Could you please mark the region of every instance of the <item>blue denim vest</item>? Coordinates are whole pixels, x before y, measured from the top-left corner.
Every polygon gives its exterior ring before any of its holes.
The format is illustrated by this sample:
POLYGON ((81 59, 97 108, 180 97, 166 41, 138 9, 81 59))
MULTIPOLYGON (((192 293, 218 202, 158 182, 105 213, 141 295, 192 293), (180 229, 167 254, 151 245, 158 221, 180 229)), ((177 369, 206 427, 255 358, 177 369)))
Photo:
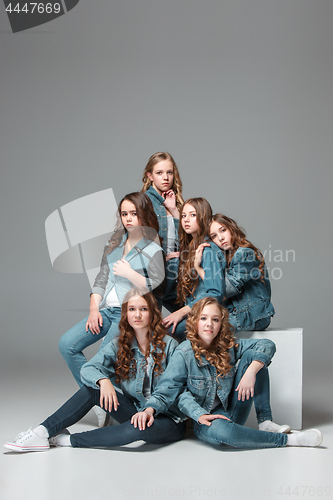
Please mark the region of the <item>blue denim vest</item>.
POLYGON ((203 415, 211 412, 216 394, 220 400, 224 409, 227 410, 228 398, 232 388, 236 371, 236 364, 246 350, 251 349, 255 351, 255 359, 264 363, 265 367, 269 365, 275 352, 275 344, 267 339, 238 339, 238 346, 229 350, 231 369, 226 375, 216 378, 216 369, 205 358, 201 361, 196 359, 189 339, 183 342, 176 349, 168 366, 151 398, 145 403, 145 408, 150 407, 154 408, 157 413, 164 413, 171 404, 175 401, 180 411, 196 421, 203 415))
MULTIPOLYGON (((125 396, 132 401, 138 410, 146 404, 146 400, 143 394, 143 386, 145 374, 145 368, 146 364, 144 355, 141 353, 136 339, 134 337, 132 345, 133 357, 136 363, 136 372, 135 377, 122 381, 117 385, 114 380, 115 376, 114 368, 117 359, 118 343, 118 338, 114 338, 89 361, 82 366, 81 371, 81 377, 82 381, 86 386, 98 389, 97 381, 103 378, 112 379, 112 383, 122 390, 125 396)), ((165 356, 161 363, 163 371, 166 369, 175 350, 178 344, 176 340, 167 335, 164 338, 166 345, 164 349, 165 356)), ((152 395, 162 375, 153 372, 155 364, 151 364, 148 374, 151 382, 151 391, 152 395)), ((170 406, 169 411, 163 412, 177 422, 186 419, 176 406, 170 406)), ((151 351, 154 346, 151 345, 151 351)))
POLYGON ((226 285, 225 296, 226 300, 222 303, 228 310, 233 319, 232 323, 236 323, 237 330, 251 330, 255 329, 255 322, 261 319, 270 317, 274 315, 275 311, 271 302, 271 288, 266 265, 264 268, 264 279, 261 281, 261 274, 259 268, 260 263, 256 257, 254 251, 249 248, 239 247, 236 251, 230 263, 229 268, 226 269, 225 280, 226 285))
MULTIPOLYGON (((167 232, 167 213, 164 204, 165 199, 160 195, 158 193, 151 185, 145 193, 150 199, 153 205, 153 207, 157 217, 159 226, 159 235, 162 239, 162 246, 164 251, 166 252, 167 232)), ((179 219, 173 217, 175 227, 176 239, 176 244, 178 249, 178 237, 179 223, 179 219)))
MULTIPOLYGON (((165 275, 163 252, 161 247, 154 242, 149 240, 141 239, 137 245, 126 255, 125 260, 130 263, 131 268, 146 278, 146 287, 151 291, 163 282, 165 275)), ((103 255, 100 271, 96 278, 94 285, 92 288, 92 293, 97 293, 103 297, 100 307, 102 308, 105 304, 107 295, 114 286, 120 304, 122 304, 124 297, 129 290, 133 288, 133 284, 127 279, 113 274, 113 267, 114 263, 123 257, 124 246, 127 239, 127 234, 124 234, 121 243, 110 253, 103 255)))
POLYGON ((210 247, 204 247, 201 264, 201 266, 205 272, 204 281, 199 277, 198 284, 192 295, 189 295, 186 299, 186 305, 192 307, 194 303, 205 297, 214 297, 221 303, 225 293, 225 284, 224 277, 226 262, 224 253, 216 244, 209 240, 210 247))

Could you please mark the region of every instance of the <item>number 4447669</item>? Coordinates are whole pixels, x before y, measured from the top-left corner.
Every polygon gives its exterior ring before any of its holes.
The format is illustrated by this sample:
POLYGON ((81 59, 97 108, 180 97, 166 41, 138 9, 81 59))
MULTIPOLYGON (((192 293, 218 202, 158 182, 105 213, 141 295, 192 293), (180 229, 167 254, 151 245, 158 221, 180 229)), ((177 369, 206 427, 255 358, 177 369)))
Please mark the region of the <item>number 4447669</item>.
POLYGON ((54 13, 58 14, 61 9, 60 3, 54 3, 56 4, 49 3, 45 3, 40 2, 38 3, 26 3, 21 7, 19 3, 18 3, 13 7, 11 2, 6 8, 6 11, 10 13, 18 13, 22 12, 27 14, 30 13, 40 13, 38 14, 47 13, 54 13))

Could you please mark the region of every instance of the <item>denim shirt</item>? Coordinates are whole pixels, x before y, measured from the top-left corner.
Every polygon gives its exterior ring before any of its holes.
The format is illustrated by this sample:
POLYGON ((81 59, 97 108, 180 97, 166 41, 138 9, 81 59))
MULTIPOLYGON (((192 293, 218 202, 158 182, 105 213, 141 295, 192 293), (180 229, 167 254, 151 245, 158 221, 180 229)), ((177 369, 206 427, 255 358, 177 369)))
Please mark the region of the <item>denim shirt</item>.
MULTIPOLYGON (((96 382, 102 378, 114 379, 115 375, 115 364, 117 359, 118 345, 118 338, 114 338, 89 361, 82 366, 81 371, 81 378, 83 383, 87 386, 96 389, 100 389, 96 382)), ((146 404, 146 400, 143 394, 143 388, 146 364, 144 355, 140 351, 136 338, 134 338, 132 344, 133 358, 136 363, 136 373, 134 377, 127 380, 123 380, 117 385, 113 379, 112 383, 122 390, 125 396, 133 402, 138 411, 146 404)), ((167 335, 163 339, 166 344, 164 350, 165 356, 161 363, 164 372, 179 342, 167 335)), ((152 363, 149 367, 148 374, 151 384, 151 391, 152 395, 162 375, 152 372, 156 363, 152 363)), ((177 422, 186 418, 179 410, 176 406, 170 406, 169 410, 164 413, 177 422)), ((150 348, 152 352, 153 347, 151 344, 150 348)))
POLYGON ((156 391, 146 403, 145 408, 151 407, 155 409, 156 413, 165 413, 166 409, 175 401, 180 411, 184 413, 197 422, 201 415, 211 413, 216 393, 226 411, 228 403, 228 397, 232 389, 236 370, 235 365, 246 350, 251 349, 255 350, 254 359, 263 362, 265 366, 269 365, 275 352, 275 344, 267 339, 238 339, 238 347, 234 347, 229 350, 231 370, 226 375, 216 378, 216 369, 204 358, 200 361, 196 359, 190 341, 186 340, 177 347, 167 368, 161 379, 156 391))
POLYGON ((264 267, 264 277, 261 281, 261 273, 259 269, 260 262, 256 257, 254 250, 249 248, 239 247, 234 254, 229 266, 226 270, 225 279, 225 283, 226 287, 225 294, 226 299, 223 304, 235 318, 238 329, 249 330, 253 329, 256 321, 273 316, 275 311, 271 302, 271 288, 266 265, 264 267))
MULTIPOLYGON (((161 247, 151 240, 141 239, 124 258, 124 259, 130 263, 132 269, 142 275, 146 277, 146 286, 150 292, 156 288, 163 282, 165 275, 163 252, 161 247)), ((124 245, 127 239, 127 234, 124 234, 120 245, 113 249, 111 253, 106 254, 104 252, 99 273, 92 288, 92 293, 96 293, 102 296, 103 300, 101 301, 100 308, 105 306, 106 299, 109 293, 114 286, 120 304, 122 304, 125 295, 134 285, 126 278, 113 274, 113 266, 115 262, 123 258, 124 245)))
MULTIPOLYGON (((162 239, 162 243, 163 249, 166 253, 167 235, 168 228, 167 223, 167 214, 166 209, 164 204, 165 200, 151 185, 145 193, 150 199, 157 217, 159 226, 159 235, 162 239)), ((175 237, 176 249, 178 249, 178 240, 179 218, 173 218, 175 227, 175 237)))
POLYGON ((186 297, 185 305, 187 305, 192 308, 193 304, 205 297, 214 297, 221 303, 225 293, 225 286, 224 275, 226 264, 225 256, 223 252, 216 244, 209 240, 206 241, 209 241, 210 247, 204 247, 202 257, 201 266, 205 272, 204 281, 199 276, 198 284, 193 293, 194 294, 186 297))

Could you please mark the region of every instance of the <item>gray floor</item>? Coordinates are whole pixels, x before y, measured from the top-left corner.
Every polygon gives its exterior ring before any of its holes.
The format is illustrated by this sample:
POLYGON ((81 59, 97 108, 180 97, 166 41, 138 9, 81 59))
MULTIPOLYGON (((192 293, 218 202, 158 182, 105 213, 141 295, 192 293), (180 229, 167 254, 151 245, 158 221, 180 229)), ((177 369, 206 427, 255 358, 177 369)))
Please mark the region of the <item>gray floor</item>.
MULTIPOLYGON (((249 451, 213 448, 195 439, 189 431, 184 441, 162 447, 156 447, 139 442, 121 449, 105 450, 53 449, 47 452, 20 454, 5 452, 1 455, 0 474, 1 500, 64 500, 71 498, 101 498, 105 496, 120 499, 166 499, 189 498, 193 499, 210 498, 240 499, 249 498, 331 498, 333 494, 332 468, 333 462, 333 415, 330 395, 330 377, 323 377, 319 391, 314 376, 308 376, 305 381, 304 394, 304 427, 318 427, 324 434, 324 444, 318 449, 290 448, 249 451)), ((4 403, 1 414, 0 441, 13 440, 18 433, 38 424, 41 420, 54 411, 76 388, 66 371, 54 373, 44 369, 39 373, 27 368, 26 373, 9 373, 1 383, 1 399, 4 403)), ((83 421, 72 427, 82 431, 94 427, 94 415, 88 414, 83 421)))

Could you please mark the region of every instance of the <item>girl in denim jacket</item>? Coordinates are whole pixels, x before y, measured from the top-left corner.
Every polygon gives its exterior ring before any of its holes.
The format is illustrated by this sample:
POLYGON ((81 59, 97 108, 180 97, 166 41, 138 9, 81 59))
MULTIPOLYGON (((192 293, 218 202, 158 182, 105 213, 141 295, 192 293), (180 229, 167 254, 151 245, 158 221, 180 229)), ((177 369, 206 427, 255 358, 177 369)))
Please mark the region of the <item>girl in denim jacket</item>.
MULTIPOLYGON (((102 348, 114 337, 119 333, 118 327, 121 311, 121 306, 125 295, 131 288, 144 286, 151 290, 155 289, 164 281, 164 263, 163 252, 158 240, 158 225, 156 216, 149 198, 144 193, 130 193, 121 200, 118 208, 119 220, 115 231, 105 248, 99 273, 96 278, 90 298, 89 316, 73 327, 62 336, 59 343, 60 351, 80 387, 83 386, 80 375, 80 369, 86 361, 83 351, 85 348, 103 338, 102 348)), ((96 407, 96 412, 100 425, 104 424, 106 414, 96 407)))
POLYGON ((131 418, 145 403, 156 386, 161 374, 166 368, 177 345, 176 341, 167 335, 162 323, 162 318, 155 299, 147 290, 131 290, 123 302, 121 320, 119 325, 120 335, 118 339, 114 339, 94 357, 82 367, 81 374, 84 384, 77 393, 68 400, 63 406, 36 428, 20 434, 13 443, 5 443, 5 448, 15 452, 38 451, 47 451, 51 446, 94 447, 105 448, 124 445, 142 439, 147 442, 156 444, 172 442, 181 439, 184 433, 184 415, 175 407, 171 407, 165 414, 156 418, 154 427, 148 428, 142 432, 131 424, 131 418), (70 434, 66 427, 78 422, 94 405, 98 405, 106 410, 120 425, 101 428, 86 432, 70 434), (110 379, 114 380, 116 385, 122 392, 116 391, 110 379))
POLYGON ((179 212, 184 202, 182 195, 182 185, 177 166, 172 156, 166 152, 158 152, 150 157, 144 171, 143 178, 143 186, 142 191, 151 199, 158 220, 159 228, 159 235, 162 240, 162 244, 166 257, 166 288, 163 300, 160 301, 160 307, 165 306, 171 313, 178 308, 175 302, 177 296, 176 289, 176 281, 178 273, 178 257, 179 259, 178 244, 179 212))
MULTIPOLYGON (((225 275, 225 299, 223 303, 229 312, 229 321, 236 331, 243 330, 265 330, 270 324, 271 318, 275 313, 271 300, 271 288, 267 270, 263 256, 258 248, 246 239, 246 235, 243 229, 239 227, 234 220, 224 215, 217 214, 212 217, 210 228, 210 239, 225 252, 227 265, 225 275)), ((202 247, 197 250, 195 268, 202 277, 203 271, 199 261, 202 247)))
POLYGON ((181 223, 179 229, 179 250, 180 250, 177 292, 178 300, 184 306, 165 318, 164 322, 167 327, 172 327, 171 331, 179 341, 184 341, 186 334, 186 318, 192 307, 201 298, 209 296, 215 297, 221 302, 225 293, 224 276, 224 270, 226 264, 224 254, 215 243, 211 243, 202 249, 202 260, 201 264, 204 274, 203 278, 194 268, 194 262, 197 248, 208 239, 208 233, 212 215, 211 205, 203 198, 191 198, 186 201, 181 210, 181 223))
POLYGON ((323 440, 320 430, 313 429, 288 435, 281 429, 270 432, 269 428, 272 418, 269 400, 269 384, 267 368, 275 351, 275 343, 266 339, 235 340, 228 319, 228 312, 215 298, 205 298, 196 303, 189 314, 187 325, 187 340, 178 346, 156 391, 146 403, 144 410, 133 416, 132 420, 139 429, 153 426, 154 419, 160 412, 164 412, 176 400, 179 409, 194 421, 194 432, 197 437, 214 445, 227 445, 240 448, 267 448, 288 446, 319 446, 323 440), (256 412, 260 430, 244 427, 253 399, 256 401, 256 412))

